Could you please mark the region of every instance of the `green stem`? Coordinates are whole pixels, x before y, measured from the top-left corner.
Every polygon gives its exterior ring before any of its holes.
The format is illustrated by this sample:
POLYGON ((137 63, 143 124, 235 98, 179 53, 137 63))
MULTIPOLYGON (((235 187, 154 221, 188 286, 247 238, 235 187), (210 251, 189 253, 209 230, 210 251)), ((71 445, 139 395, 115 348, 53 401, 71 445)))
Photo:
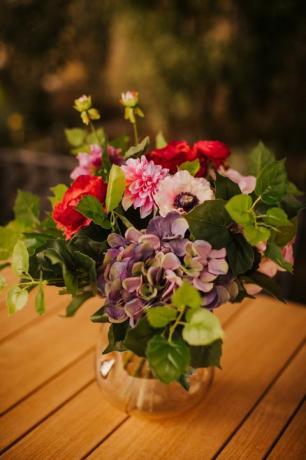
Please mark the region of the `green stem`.
POLYGON ((253 210, 258 203, 260 200, 261 202, 261 196, 257 197, 257 198, 254 202, 251 208, 249 209, 252 210, 253 210))
POLYGON ((138 132, 136 118, 135 121, 133 124, 134 140, 136 146, 139 143, 138 132))
POLYGON ((100 142, 99 138, 97 134, 97 132, 92 122, 93 121, 90 121, 90 125, 92 132, 96 138, 98 145, 101 145, 100 142))
POLYGON ((181 325, 181 320, 183 315, 185 311, 185 306, 180 308, 182 309, 181 310, 175 321, 171 327, 170 326, 169 332, 169 336, 168 340, 171 344, 173 334, 174 334, 176 328, 180 323, 181 325))

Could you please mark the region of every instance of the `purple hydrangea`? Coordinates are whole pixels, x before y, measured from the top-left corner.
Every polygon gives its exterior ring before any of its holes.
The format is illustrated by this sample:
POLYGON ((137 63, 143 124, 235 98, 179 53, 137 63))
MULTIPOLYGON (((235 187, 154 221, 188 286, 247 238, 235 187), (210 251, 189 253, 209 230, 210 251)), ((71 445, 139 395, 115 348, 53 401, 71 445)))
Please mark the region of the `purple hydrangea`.
POLYGON ((203 307, 214 308, 234 297, 237 293, 237 287, 228 274, 228 267, 225 248, 215 251, 208 242, 199 240, 191 242, 186 236, 188 229, 188 223, 181 215, 175 212, 171 212, 165 217, 155 217, 150 221, 146 230, 140 231, 132 227, 126 230, 124 237, 115 233, 110 234, 108 238, 109 248, 103 261, 102 272, 98 280, 99 291, 106 298, 105 310, 111 322, 122 322, 128 320, 133 328, 146 309, 156 305, 161 305, 169 303, 174 290, 182 284, 183 280, 187 280, 197 288, 201 294, 203 307))

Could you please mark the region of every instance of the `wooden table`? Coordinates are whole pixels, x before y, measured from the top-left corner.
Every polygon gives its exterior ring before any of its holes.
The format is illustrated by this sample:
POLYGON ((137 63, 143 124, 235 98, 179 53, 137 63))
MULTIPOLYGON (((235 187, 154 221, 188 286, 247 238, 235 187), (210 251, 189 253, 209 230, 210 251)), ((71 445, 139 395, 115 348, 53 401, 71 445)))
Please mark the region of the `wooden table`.
MULTIPOLYGON (((98 298, 88 302, 72 320, 59 317, 68 299, 57 295, 53 288, 48 288, 48 312, 40 318, 35 315, 32 299, 30 305, 12 318, 8 318, 3 300, 0 307, 0 369, 1 373, 0 394, 0 447, 3 459, 76 459, 189 460, 217 458, 224 459, 306 459, 306 413, 305 408, 306 366, 304 340, 306 328, 306 309, 296 305, 284 305, 263 296, 255 301, 247 301, 240 305, 226 305, 217 310, 226 331, 222 371, 218 371, 211 391, 198 407, 180 417, 159 421, 130 417, 109 405, 103 398, 95 382, 94 369, 94 354, 99 326, 89 322, 89 314, 100 305, 98 298)), ((8 271, 8 278, 12 280, 12 274, 8 271)))

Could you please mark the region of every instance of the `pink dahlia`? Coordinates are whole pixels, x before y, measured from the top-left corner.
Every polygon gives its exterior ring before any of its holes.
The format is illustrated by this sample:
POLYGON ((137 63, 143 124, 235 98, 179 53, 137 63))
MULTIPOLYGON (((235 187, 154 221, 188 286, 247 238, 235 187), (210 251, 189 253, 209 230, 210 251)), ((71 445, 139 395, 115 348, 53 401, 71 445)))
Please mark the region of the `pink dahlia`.
POLYGON ((79 161, 79 165, 73 170, 70 176, 73 180, 82 175, 94 175, 97 169, 101 166, 102 160, 102 148, 98 145, 94 144, 90 146, 90 152, 88 153, 82 152, 77 155, 77 160, 79 161))
POLYGON ((163 168, 159 165, 155 165, 153 161, 148 161, 144 155, 140 158, 136 159, 129 159, 122 167, 126 177, 126 188, 122 203, 123 208, 126 210, 132 206, 135 208, 140 208, 140 212, 141 218, 144 218, 152 212, 155 206, 154 197, 159 187, 160 181, 165 178, 168 173, 168 169, 163 168))

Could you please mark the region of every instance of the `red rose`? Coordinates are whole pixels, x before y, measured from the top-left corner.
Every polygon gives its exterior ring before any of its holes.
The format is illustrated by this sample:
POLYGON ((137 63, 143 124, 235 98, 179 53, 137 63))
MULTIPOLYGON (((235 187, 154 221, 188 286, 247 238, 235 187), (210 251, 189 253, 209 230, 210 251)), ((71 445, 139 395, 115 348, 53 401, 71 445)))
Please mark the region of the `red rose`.
POLYGON ((218 168, 226 159, 230 154, 229 147, 225 144, 221 142, 217 141, 206 141, 202 140, 197 142, 193 145, 193 150, 196 157, 200 160, 201 164, 207 160, 211 161, 218 168))
POLYGON ((81 175, 76 179, 65 193, 61 202, 56 205, 53 211, 53 218, 56 223, 57 228, 63 230, 67 239, 69 239, 82 228, 87 226, 91 223, 91 219, 89 219, 84 216, 75 209, 82 198, 87 195, 91 195, 97 198, 102 203, 105 201, 107 186, 103 181, 101 177, 86 175, 81 175))
POLYGON ((153 161, 155 164, 160 165, 165 168, 169 169, 170 174, 174 174, 178 171, 178 166, 187 161, 191 161, 196 158, 196 154, 190 147, 187 142, 183 141, 173 141, 168 144, 164 147, 159 149, 152 150, 147 156, 148 159, 153 161))

